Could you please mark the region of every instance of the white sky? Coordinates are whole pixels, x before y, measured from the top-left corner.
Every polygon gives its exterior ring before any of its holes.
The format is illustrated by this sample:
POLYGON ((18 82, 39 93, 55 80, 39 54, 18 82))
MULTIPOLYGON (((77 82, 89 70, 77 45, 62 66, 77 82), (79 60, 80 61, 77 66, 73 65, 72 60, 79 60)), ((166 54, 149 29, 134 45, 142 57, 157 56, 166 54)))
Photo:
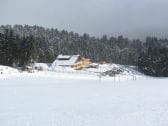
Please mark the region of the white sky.
POLYGON ((144 32, 142 31, 148 32, 157 30, 162 31, 168 28, 168 0, 0 0, 0 24, 25 24, 34 25, 34 24, 42 26, 51 28, 52 27, 60 29, 64 29, 70 31, 74 31, 80 33, 89 33, 96 36, 104 34, 112 35, 115 34, 137 32, 144 32))

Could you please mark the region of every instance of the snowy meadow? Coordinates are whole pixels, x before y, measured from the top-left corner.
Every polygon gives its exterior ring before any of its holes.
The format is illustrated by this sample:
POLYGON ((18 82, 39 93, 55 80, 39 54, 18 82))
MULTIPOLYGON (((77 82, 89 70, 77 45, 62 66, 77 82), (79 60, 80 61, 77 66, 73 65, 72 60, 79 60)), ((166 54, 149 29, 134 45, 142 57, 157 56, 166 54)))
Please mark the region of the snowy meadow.
POLYGON ((113 78, 109 79, 101 78, 100 80, 98 77, 90 76, 82 75, 84 76, 71 75, 67 76, 65 73, 59 74, 49 74, 45 73, 33 74, 21 73, 23 74, 16 74, 5 77, 1 76, 0 81, 0 125, 3 126, 136 126, 168 126, 168 91, 167 93, 168 84, 167 86, 168 78, 158 79, 144 77, 134 80, 129 80, 114 82, 113 78))

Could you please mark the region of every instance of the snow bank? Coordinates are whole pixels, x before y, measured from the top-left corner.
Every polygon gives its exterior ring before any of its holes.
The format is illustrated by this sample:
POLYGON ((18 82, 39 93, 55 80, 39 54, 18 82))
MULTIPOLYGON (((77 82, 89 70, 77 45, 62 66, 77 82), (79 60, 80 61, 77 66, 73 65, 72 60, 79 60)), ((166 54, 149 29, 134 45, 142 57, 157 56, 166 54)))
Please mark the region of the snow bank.
POLYGON ((0 74, 10 74, 19 73, 19 70, 11 67, 7 66, 0 65, 0 74))
POLYGON ((139 72, 138 71, 138 70, 136 66, 128 66, 116 64, 99 64, 99 67, 97 68, 84 68, 83 71, 85 71, 97 73, 101 73, 111 70, 115 70, 113 71, 117 70, 116 71, 118 70, 122 72, 119 74, 124 75, 131 75, 132 77, 133 74, 138 75, 143 75, 139 72))
POLYGON ((37 69, 46 70, 44 71, 49 70, 50 70, 50 65, 52 64, 46 63, 34 63, 33 65, 33 69, 37 69))
POLYGON ((39 78, 37 77, 59 78, 66 78, 73 79, 73 78, 77 79, 81 79, 100 80, 107 80, 113 82, 119 82, 133 80, 138 80, 146 78, 147 77, 143 75, 138 73, 137 70, 136 71, 134 67, 132 67, 114 64, 107 64, 99 65, 99 67, 97 68, 85 68, 81 70, 74 70, 74 69, 70 67, 66 67, 58 66, 53 69, 50 66, 50 64, 42 63, 35 63, 33 66, 34 70, 35 68, 41 70, 41 71, 36 70, 32 73, 29 73, 26 71, 19 72, 17 69, 5 66, 0 66, 0 70, 2 73, 2 75, 0 77, 1 79, 6 78, 15 78, 20 77, 18 78, 27 77, 34 77, 39 78), (115 70, 114 69, 123 71, 122 72, 121 74, 117 74, 113 77, 107 76, 102 76, 101 73, 110 70, 115 70))
POLYGON ((74 70, 74 69, 70 67, 56 66, 52 68, 52 71, 59 72, 76 72, 76 70, 74 70))

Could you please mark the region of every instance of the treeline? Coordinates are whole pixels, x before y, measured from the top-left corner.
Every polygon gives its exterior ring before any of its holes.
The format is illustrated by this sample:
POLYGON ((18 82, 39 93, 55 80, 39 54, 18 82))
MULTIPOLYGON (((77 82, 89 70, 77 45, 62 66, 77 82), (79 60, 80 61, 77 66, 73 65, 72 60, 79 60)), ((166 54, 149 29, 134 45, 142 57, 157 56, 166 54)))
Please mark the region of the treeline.
POLYGON ((36 61, 37 59, 37 49, 35 44, 36 42, 32 35, 20 38, 17 34, 16 36, 14 35, 12 30, 6 29, 5 30, 3 34, 0 33, 0 63, 1 65, 5 65, 21 67, 25 66, 36 61))
POLYGON ((13 25, 15 26, 7 25, 0 27, 0 56, 3 58, 0 60, 0 64, 5 64, 10 65, 14 64, 18 66, 23 66, 32 62, 43 62, 50 63, 54 61, 58 54, 79 54, 85 57, 90 59, 95 62, 99 62, 103 61, 110 62, 127 65, 139 65, 140 70, 149 75, 159 76, 155 74, 157 73, 161 74, 166 72, 158 72, 158 68, 162 70, 162 68, 167 61, 167 54, 168 40, 166 39, 160 39, 153 37, 147 37, 146 41, 143 42, 138 39, 131 40, 122 36, 114 37, 108 37, 105 35, 100 38, 93 37, 88 34, 79 35, 79 34, 72 32, 68 32, 64 30, 60 31, 57 29, 50 29, 37 26, 21 25, 13 25), (158 63, 158 58, 154 57, 160 57, 160 63, 158 63), (156 67, 158 64, 162 64, 162 66, 156 67), (152 65, 151 62, 154 64, 156 65, 152 65), (155 68, 157 71, 154 71, 155 68), (163 52, 160 50, 164 50, 163 52))
POLYGON ((138 65, 141 71, 148 75, 152 76, 163 77, 168 77, 168 40, 166 39, 157 39, 156 37, 152 38, 148 37, 146 40, 145 44, 144 42, 144 47, 143 51, 140 55, 138 59, 138 65))
POLYGON ((46 29, 42 27, 37 26, 19 25, 14 25, 13 27, 9 25, 4 25, 6 26, 0 26, 0 33, 4 33, 5 29, 11 29, 14 33, 14 34, 19 36, 21 39, 30 35, 34 37, 38 51, 38 61, 41 62, 50 62, 54 61, 58 54, 79 54, 92 60, 96 62, 106 61, 107 62, 112 62, 122 64, 136 64, 140 53, 142 48, 142 42, 139 40, 134 40, 132 41, 127 38, 122 37, 124 36, 112 37, 108 37, 105 35, 100 38, 92 37, 87 34, 80 35, 77 33, 72 32, 68 32, 64 30, 60 31, 56 29, 46 29))

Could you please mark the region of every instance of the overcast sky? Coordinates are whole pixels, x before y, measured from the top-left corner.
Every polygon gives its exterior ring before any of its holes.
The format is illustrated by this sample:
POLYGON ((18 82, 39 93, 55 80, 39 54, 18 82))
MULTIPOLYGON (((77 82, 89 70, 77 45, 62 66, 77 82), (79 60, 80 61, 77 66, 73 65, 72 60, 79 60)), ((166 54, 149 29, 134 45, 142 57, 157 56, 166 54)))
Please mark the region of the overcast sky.
POLYGON ((136 32, 137 34, 140 32, 161 31, 165 31, 168 27, 168 0, 0 0, 0 24, 21 24, 38 25, 51 28, 51 27, 60 29, 60 30, 64 29, 70 31, 74 31, 80 33, 89 33, 96 36, 104 34, 112 35, 117 34, 122 34, 136 32))

